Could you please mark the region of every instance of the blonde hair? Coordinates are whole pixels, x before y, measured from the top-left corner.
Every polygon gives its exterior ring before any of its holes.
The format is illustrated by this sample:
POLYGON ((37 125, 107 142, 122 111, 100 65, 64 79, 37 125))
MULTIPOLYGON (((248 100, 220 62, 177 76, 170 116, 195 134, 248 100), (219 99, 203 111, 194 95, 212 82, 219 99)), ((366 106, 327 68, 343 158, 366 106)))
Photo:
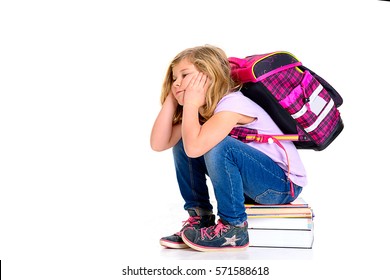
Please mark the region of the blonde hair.
MULTIPOLYGON (((195 66, 198 71, 207 75, 210 80, 210 85, 206 93, 206 102, 201 111, 201 121, 203 122, 208 120, 212 116, 217 105, 221 98, 239 87, 231 78, 230 73, 230 65, 227 57, 224 51, 217 47, 210 45, 205 45, 186 49, 179 53, 172 61, 169 66, 163 83, 161 95, 161 103, 163 103, 170 92, 174 81, 173 79, 172 68, 184 59, 186 59, 195 66)), ((183 109, 179 104, 174 115, 173 124, 181 123, 182 115, 183 109)))

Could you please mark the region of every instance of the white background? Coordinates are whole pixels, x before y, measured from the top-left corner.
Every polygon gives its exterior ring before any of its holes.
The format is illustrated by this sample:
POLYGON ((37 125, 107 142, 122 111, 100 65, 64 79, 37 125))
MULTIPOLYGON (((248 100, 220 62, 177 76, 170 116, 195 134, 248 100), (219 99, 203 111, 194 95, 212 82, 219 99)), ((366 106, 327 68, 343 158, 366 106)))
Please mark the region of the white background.
POLYGON ((388 115, 389 46, 388 34, 390 3, 382 1, 226 1, 103 1, 42 1, 1 1, 0 8, 0 254, 3 279, 125 279, 121 268, 144 266, 152 268, 181 266, 205 268, 226 265, 253 266, 269 266, 272 270, 267 279, 315 279, 319 276, 331 278, 363 276, 378 279, 386 272, 385 261, 389 249, 388 210, 389 184, 388 173, 389 149, 386 134, 388 115), (267 258, 267 252, 257 252, 257 261, 248 252, 245 260, 228 253, 220 260, 207 253, 192 253, 188 255, 196 261, 171 260, 159 246, 158 239, 179 229, 181 223, 172 214, 185 218, 169 151, 158 153, 151 151, 149 144, 150 129, 158 112, 161 84, 170 60, 183 48, 210 43, 223 48, 229 56, 243 56, 280 50, 291 51, 306 65, 328 80, 343 95, 344 103, 340 109, 346 128, 330 147, 321 152, 305 151, 301 153, 309 175, 309 184, 302 194, 315 211, 315 242, 311 258, 294 260, 289 251, 280 251, 277 260, 267 258))

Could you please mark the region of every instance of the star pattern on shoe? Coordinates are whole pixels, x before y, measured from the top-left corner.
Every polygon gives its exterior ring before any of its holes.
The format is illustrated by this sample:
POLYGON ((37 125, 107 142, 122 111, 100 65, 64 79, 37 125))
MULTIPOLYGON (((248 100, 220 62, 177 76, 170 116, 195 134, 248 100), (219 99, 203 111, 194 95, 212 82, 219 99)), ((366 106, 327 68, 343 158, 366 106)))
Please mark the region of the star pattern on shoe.
POLYGON ((220 246, 228 246, 226 245, 236 246, 236 241, 240 240, 240 238, 237 238, 236 235, 233 235, 233 236, 229 238, 230 237, 225 237, 226 241, 220 246))

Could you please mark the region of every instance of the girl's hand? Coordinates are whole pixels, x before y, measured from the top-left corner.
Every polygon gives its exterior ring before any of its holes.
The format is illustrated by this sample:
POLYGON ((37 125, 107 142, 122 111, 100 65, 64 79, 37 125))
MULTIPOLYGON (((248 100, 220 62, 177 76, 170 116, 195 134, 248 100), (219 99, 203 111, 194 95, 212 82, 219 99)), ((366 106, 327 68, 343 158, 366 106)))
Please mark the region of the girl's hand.
POLYGON ((166 98, 164 103, 166 102, 170 104, 173 104, 171 105, 175 107, 173 108, 176 108, 178 104, 178 102, 176 98, 175 98, 173 93, 172 90, 171 90, 166 98))
POLYGON ((200 72, 196 74, 185 77, 188 79, 190 79, 187 86, 185 90, 184 101, 184 107, 187 103, 187 105, 191 104, 197 106, 198 108, 202 106, 206 103, 206 93, 209 86, 209 78, 204 74, 200 72))

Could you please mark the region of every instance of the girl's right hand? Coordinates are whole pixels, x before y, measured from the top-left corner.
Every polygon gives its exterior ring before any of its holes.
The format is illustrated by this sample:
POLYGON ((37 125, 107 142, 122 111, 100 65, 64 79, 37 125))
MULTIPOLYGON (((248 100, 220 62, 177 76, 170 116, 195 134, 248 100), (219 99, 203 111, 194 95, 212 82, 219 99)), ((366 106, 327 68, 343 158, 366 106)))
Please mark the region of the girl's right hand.
POLYGON ((178 104, 178 102, 173 93, 172 90, 171 90, 165 100, 165 102, 169 102, 170 104, 176 108, 178 104))
POLYGON ((178 103, 171 90, 164 101, 160 111, 154 123, 151 134, 150 141, 151 146, 153 150, 158 151, 162 151, 172 147, 178 142, 181 137, 181 124, 172 125, 175 111, 177 109, 178 103))

